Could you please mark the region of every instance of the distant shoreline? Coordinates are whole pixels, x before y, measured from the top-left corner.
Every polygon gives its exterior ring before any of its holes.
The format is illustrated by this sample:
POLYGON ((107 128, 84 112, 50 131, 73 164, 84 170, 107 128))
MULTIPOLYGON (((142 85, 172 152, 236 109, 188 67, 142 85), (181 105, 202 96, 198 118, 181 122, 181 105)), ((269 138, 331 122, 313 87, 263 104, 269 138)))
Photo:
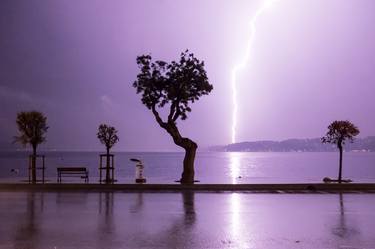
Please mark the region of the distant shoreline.
MULTIPOLYGON (((330 144, 322 144, 321 139, 319 138, 314 138, 310 139, 290 139, 279 141, 261 141, 243 142, 237 143, 221 146, 216 146, 210 147, 210 151, 221 152, 334 152, 338 151, 337 146, 330 144)), ((375 136, 370 136, 368 137, 355 139, 353 143, 348 142, 344 146, 344 150, 347 152, 375 152, 375 136)))

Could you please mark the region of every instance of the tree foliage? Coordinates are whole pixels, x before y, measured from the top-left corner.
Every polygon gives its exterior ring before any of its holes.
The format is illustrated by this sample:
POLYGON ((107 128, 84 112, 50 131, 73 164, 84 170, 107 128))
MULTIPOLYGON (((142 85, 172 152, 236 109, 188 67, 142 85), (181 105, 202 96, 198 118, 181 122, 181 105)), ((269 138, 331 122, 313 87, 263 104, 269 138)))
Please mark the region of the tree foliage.
POLYGON ((191 110, 190 103, 195 103, 202 95, 207 95, 212 91, 213 87, 208 81, 207 75, 204 66, 204 62, 197 59, 193 54, 187 50, 180 55, 180 60, 168 63, 164 61, 153 61, 150 55, 137 56, 137 63, 141 71, 138 75, 136 80, 133 84, 137 91, 137 93, 142 95, 142 103, 156 115, 156 108, 161 108, 168 104, 170 105, 170 108, 167 122, 174 123, 180 118, 184 121, 191 110))
POLYGON ((350 140, 348 141, 353 142, 354 137, 358 135, 359 133, 359 129, 353 124, 349 121, 333 121, 328 127, 328 131, 325 136, 321 139, 323 143, 328 143, 335 144, 339 146, 345 144, 345 141, 350 140))
POLYGON ((33 111, 28 112, 22 112, 18 113, 16 121, 20 135, 15 137, 15 141, 20 143, 25 146, 28 144, 32 145, 33 149, 36 149, 37 145, 38 145, 46 141, 45 135, 49 127, 47 125, 47 119, 41 112, 33 111))
POLYGON ((105 124, 100 124, 98 128, 97 138, 99 139, 101 143, 105 145, 107 150, 111 149, 119 140, 119 138, 117 134, 118 131, 114 128, 116 127, 109 126, 105 124))

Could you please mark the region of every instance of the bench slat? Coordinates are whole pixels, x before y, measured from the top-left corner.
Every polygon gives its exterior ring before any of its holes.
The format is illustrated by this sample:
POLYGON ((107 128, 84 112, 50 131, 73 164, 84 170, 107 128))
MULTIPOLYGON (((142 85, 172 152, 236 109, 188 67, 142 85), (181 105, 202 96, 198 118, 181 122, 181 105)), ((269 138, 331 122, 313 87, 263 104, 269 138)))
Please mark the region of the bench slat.
POLYGON ((87 171, 86 167, 59 167, 58 166, 57 171, 87 171))

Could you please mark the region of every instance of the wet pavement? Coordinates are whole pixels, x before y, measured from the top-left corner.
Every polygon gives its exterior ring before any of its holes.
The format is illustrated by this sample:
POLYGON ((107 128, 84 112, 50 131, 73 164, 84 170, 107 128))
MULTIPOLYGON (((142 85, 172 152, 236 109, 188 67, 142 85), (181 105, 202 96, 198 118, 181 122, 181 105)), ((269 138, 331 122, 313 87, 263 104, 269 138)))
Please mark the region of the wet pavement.
POLYGON ((198 193, 191 192, 171 193, 79 192, 9 192, 1 191, 0 196, 0 249, 58 249, 91 248, 109 249, 116 248, 251 248, 375 248, 375 194, 357 193, 317 193, 313 194, 267 193, 198 193))

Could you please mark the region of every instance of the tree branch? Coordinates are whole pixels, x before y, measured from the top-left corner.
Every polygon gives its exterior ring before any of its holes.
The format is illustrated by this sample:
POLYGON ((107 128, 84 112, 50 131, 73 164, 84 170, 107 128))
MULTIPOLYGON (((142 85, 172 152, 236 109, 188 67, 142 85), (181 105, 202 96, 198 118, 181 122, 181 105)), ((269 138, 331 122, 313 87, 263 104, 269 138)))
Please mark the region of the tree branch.
POLYGON ((170 107, 170 112, 168 116, 168 122, 171 122, 174 115, 176 111, 176 102, 172 102, 171 106, 170 107))
POLYGON ((177 120, 181 113, 179 105, 180 105, 180 98, 178 97, 175 103, 175 109, 174 114, 171 118, 172 121, 175 122, 177 120))
POLYGON ((158 123, 162 128, 166 129, 167 124, 164 122, 163 121, 160 116, 156 109, 156 104, 153 104, 151 109, 153 114, 154 114, 155 118, 158 123))
POLYGON ((176 108, 177 110, 174 115, 172 119, 174 123, 177 119, 178 119, 181 113, 180 108, 178 107, 176 108))

